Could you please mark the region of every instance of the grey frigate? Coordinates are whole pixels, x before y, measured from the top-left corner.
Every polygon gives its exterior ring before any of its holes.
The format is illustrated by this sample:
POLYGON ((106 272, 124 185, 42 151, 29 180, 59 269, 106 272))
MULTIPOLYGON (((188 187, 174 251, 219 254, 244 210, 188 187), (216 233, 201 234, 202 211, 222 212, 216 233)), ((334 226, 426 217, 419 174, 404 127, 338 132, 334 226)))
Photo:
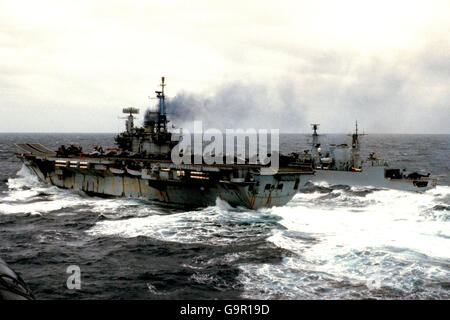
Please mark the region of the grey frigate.
POLYGON ((298 158, 279 155, 279 169, 275 170, 261 163, 252 163, 246 158, 243 162, 216 164, 207 164, 202 161, 200 164, 177 164, 171 161, 171 151, 178 142, 169 128, 164 90, 165 85, 163 76, 160 91, 156 91, 158 102, 157 111, 147 111, 143 127, 134 126, 135 114, 140 113, 138 108, 124 108, 123 113, 127 114, 126 130, 115 137, 117 148, 103 150, 100 146, 91 152, 82 152, 82 148, 74 145, 68 147, 62 146, 56 151, 35 143, 14 143, 21 152, 15 154, 41 181, 62 188, 84 192, 89 195, 135 198, 140 198, 170 204, 189 206, 204 206, 215 205, 218 197, 233 206, 240 206, 252 209, 283 205, 290 201, 302 186, 306 183, 313 172, 310 161, 303 162, 298 158))
POLYGON ((324 182, 334 185, 343 185, 395 189, 407 191, 424 191, 435 187, 437 183, 437 178, 431 178, 429 173, 425 175, 417 172, 407 172, 406 169, 402 169, 391 167, 387 161, 376 156, 374 152, 370 152, 370 155, 366 158, 360 157, 360 138, 361 134, 358 133, 358 124, 356 121, 355 126, 355 131, 351 136, 352 140, 351 145, 344 143, 338 145, 334 144, 327 146, 323 146, 320 140, 320 136, 317 132, 319 124, 312 124, 313 132, 311 139, 311 150, 305 150, 304 157, 310 158, 313 163, 314 174, 311 178, 311 182, 324 182))

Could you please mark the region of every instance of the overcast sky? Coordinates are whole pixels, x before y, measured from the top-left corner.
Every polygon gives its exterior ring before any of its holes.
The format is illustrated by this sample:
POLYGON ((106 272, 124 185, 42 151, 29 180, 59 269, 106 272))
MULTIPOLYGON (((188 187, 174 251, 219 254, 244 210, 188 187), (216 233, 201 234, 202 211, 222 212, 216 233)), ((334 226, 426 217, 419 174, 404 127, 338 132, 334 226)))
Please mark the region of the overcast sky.
POLYGON ((158 88, 161 76, 166 76, 166 92, 170 99, 169 109, 177 126, 194 119, 219 128, 278 128, 283 132, 310 132, 309 123, 320 123, 322 132, 350 132, 356 119, 367 133, 450 133, 450 1, 341 0, 337 1, 247 1, 185 1, 90 1, 39 1, 1 0, 0 9, 0 132, 116 132, 124 126, 119 118, 122 107, 134 106, 141 108, 140 124, 145 108, 156 101, 148 99, 158 88))

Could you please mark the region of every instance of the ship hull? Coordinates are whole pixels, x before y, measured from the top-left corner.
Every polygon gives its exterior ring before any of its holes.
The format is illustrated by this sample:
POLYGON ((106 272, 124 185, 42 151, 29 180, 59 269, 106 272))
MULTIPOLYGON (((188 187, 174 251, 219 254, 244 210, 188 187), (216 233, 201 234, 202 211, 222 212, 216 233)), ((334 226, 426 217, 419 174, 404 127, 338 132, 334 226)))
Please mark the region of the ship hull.
POLYGON ((39 161, 22 159, 25 165, 43 182, 65 189, 84 192, 89 195, 108 197, 136 198, 159 202, 167 204, 194 207, 201 207, 215 205, 218 197, 234 207, 243 207, 251 209, 285 205, 292 199, 297 192, 309 179, 310 175, 302 174, 255 175, 253 183, 226 181, 213 181, 194 179, 186 181, 151 179, 149 175, 144 174, 140 175, 130 174, 128 172, 116 173, 109 170, 92 170, 85 168, 56 168, 53 161, 39 161))
POLYGON ((314 176, 311 177, 310 181, 315 183, 320 182, 325 182, 332 185, 342 185, 381 188, 394 189, 406 191, 424 191, 435 187, 437 182, 433 179, 415 179, 417 180, 403 178, 399 179, 393 179, 385 178, 385 167, 366 167, 360 172, 332 170, 315 170, 314 176))

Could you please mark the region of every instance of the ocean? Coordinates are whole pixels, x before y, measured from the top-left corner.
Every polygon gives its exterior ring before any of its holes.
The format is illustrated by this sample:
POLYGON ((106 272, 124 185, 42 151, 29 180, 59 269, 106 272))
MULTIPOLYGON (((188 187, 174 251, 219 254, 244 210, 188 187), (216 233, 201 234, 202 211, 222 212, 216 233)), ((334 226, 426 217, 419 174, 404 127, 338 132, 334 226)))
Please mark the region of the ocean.
MULTIPOLYGON (((450 135, 368 135, 363 137, 361 154, 366 156, 372 150, 396 167, 427 172, 440 179, 437 188, 421 193, 319 184, 309 186, 300 192, 285 206, 255 211, 232 207, 218 199, 215 206, 198 209, 169 208, 159 204, 137 199, 107 199, 87 196, 83 193, 60 189, 40 183, 14 156, 13 142, 38 142, 55 149, 62 144, 80 143, 86 151, 96 145, 113 147, 113 134, 19 134, 1 133, 0 141, 0 255, 27 283, 37 299, 450 299, 450 135), (80 268, 81 290, 67 288, 68 268, 74 265, 80 268)), ((285 134, 280 136, 280 148, 283 153, 307 149, 307 135, 285 134)), ((342 141, 348 136, 331 134, 326 136, 328 143, 342 141)))

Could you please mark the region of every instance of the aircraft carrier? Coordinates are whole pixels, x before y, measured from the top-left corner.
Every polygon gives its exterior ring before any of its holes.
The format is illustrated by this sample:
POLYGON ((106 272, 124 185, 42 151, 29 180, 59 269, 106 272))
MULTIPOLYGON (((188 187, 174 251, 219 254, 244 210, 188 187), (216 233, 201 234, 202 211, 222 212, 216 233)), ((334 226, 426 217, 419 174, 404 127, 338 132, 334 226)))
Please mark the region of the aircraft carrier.
POLYGON ((311 162, 298 157, 279 155, 279 169, 275 170, 266 164, 254 163, 246 159, 240 163, 207 164, 203 161, 199 164, 175 164, 171 159, 171 151, 178 142, 168 128, 168 120, 166 110, 166 98, 164 92, 165 85, 163 76, 160 91, 155 91, 158 102, 157 111, 147 111, 143 127, 134 126, 134 115, 140 111, 136 108, 124 108, 123 112, 127 115, 126 130, 114 138, 118 148, 104 150, 97 146, 94 151, 86 153, 77 145, 62 146, 56 151, 35 143, 16 143, 15 146, 22 152, 15 154, 41 181, 62 188, 84 192, 89 195, 118 197, 137 198, 177 205, 197 207, 215 205, 218 197, 233 206, 240 206, 252 209, 283 205, 290 201, 297 192, 310 178, 313 173, 311 162))
POLYGON ((322 146, 319 135, 317 131, 319 124, 312 124, 313 132, 311 142, 311 150, 307 150, 306 154, 306 158, 311 158, 313 163, 314 175, 310 177, 312 182, 324 182, 334 185, 344 185, 394 189, 408 191, 424 191, 436 187, 438 179, 431 178, 429 173, 425 175, 415 172, 408 172, 404 169, 394 168, 390 166, 388 162, 383 159, 376 156, 374 152, 370 153, 369 157, 362 159, 359 154, 360 148, 358 125, 356 121, 355 128, 355 132, 351 135, 352 141, 350 146, 344 143, 339 145, 331 144, 327 148, 322 146))

